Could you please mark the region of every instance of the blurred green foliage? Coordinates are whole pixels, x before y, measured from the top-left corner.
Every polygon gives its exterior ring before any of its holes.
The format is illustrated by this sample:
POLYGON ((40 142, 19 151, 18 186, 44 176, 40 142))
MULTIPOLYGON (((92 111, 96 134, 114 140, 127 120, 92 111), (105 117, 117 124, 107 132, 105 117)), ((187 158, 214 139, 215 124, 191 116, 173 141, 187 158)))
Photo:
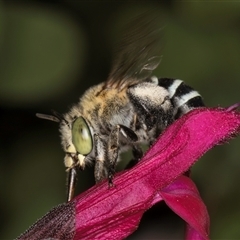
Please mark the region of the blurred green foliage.
MULTIPOLYGON (((35 117, 36 112, 50 113, 51 108, 63 113, 76 101, 87 88, 106 79, 111 66, 113 46, 119 29, 132 15, 152 8, 165 18, 164 27, 163 57, 160 67, 154 72, 157 76, 181 78, 200 92, 209 106, 228 106, 240 101, 240 2, 176 1, 160 1, 132 2, 116 1, 112 2, 78 1, 2 1, 0 3, 0 108, 1 112, 0 153, 0 239, 11 239, 17 236, 52 207, 65 201, 65 175, 63 163, 64 154, 61 149, 57 123, 40 120, 35 117)), ((240 137, 229 144, 210 150, 193 168, 192 174, 208 207, 211 219, 211 239, 240 239, 240 231, 238 227, 240 220, 240 191, 238 185, 240 181, 240 159, 239 155, 240 137)), ((137 231, 128 239, 164 238, 183 238, 183 223, 160 204, 146 214, 137 231)), ((93 169, 90 168, 79 174, 79 193, 93 185, 93 169)))

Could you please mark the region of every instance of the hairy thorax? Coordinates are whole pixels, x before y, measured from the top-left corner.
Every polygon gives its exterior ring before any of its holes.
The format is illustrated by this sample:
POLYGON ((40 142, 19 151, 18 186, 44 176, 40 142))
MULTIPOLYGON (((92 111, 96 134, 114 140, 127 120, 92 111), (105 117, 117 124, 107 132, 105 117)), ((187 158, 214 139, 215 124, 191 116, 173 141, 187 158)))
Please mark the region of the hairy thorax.
POLYGON ((81 111, 82 115, 89 123, 94 130, 103 133, 103 131, 106 133, 111 131, 112 127, 116 126, 117 124, 121 124, 129 128, 134 118, 134 113, 132 104, 129 100, 127 93, 127 89, 125 88, 120 91, 116 89, 112 88, 102 90, 102 85, 104 84, 99 84, 89 89, 83 96, 80 100, 78 107, 81 111))

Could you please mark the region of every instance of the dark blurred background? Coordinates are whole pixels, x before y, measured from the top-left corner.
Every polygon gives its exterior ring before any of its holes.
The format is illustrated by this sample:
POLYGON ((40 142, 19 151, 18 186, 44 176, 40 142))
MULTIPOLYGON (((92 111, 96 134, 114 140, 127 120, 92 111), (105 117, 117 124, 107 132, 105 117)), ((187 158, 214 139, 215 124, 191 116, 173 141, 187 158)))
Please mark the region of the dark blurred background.
MULTIPOLYGON (((160 67, 154 72, 157 76, 181 78, 200 92, 208 106, 228 106, 240 101, 240 3, 236 2, 155 1, 45 1, 41 0, 17 1, 1 0, 0 6, 0 152, 0 239, 13 239, 54 206, 65 201, 65 169, 63 163, 64 154, 61 148, 57 123, 35 118, 35 112, 50 114, 51 108, 61 113, 66 112, 88 87, 105 80, 110 70, 114 43, 119 29, 132 16, 152 8, 165 18, 163 58, 160 67)), ((240 137, 223 146, 217 147, 210 151, 193 167, 192 175, 208 208, 211 219, 211 239, 227 239, 240 238, 239 224, 240 220, 240 137)), ((145 214, 139 228, 129 239, 141 239, 160 238, 164 239, 183 238, 184 222, 163 205, 159 204, 145 214)), ((79 174, 78 192, 82 192, 94 184, 93 177, 93 169, 90 168, 79 174)))

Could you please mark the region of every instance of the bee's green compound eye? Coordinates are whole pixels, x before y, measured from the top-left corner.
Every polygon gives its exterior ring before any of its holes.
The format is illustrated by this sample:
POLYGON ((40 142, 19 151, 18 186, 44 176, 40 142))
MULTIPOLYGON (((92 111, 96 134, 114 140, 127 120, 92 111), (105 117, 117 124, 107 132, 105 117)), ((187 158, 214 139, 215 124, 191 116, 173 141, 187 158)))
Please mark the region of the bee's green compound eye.
POLYGON ((89 128, 84 118, 80 117, 73 122, 72 129, 72 141, 78 153, 83 154, 81 155, 86 155, 90 153, 92 149, 93 145, 91 133, 89 128))

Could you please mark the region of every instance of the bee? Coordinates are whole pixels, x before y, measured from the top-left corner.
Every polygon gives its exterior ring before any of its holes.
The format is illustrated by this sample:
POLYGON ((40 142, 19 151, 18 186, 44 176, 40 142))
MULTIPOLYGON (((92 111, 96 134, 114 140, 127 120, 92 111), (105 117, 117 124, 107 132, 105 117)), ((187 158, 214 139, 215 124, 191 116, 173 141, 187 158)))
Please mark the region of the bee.
POLYGON ((146 21, 138 17, 131 25, 131 30, 124 35, 111 71, 107 80, 95 86, 89 88, 82 96, 77 104, 73 105, 69 112, 63 115, 54 112, 53 115, 37 114, 38 117, 58 122, 60 123, 61 142, 65 154, 64 163, 69 174, 67 201, 73 199, 78 169, 84 170, 85 166, 93 163, 95 164, 94 173, 95 181, 99 182, 107 178, 110 186, 112 185, 116 166, 120 159, 120 153, 128 149, 132 149, 133 157, 131 163, 136 164, 142 156, 141 144, 146 144, 151 145, 166 127, 184 114, 195 108, 204 106, 202 98, 199 93, 179 79, 167 78, 158 78, 154 76, 150 76, 152 72, 160 63, 161 57, 154 55, 159 38, 157 37, 158 31, 152 21, 146 21))

